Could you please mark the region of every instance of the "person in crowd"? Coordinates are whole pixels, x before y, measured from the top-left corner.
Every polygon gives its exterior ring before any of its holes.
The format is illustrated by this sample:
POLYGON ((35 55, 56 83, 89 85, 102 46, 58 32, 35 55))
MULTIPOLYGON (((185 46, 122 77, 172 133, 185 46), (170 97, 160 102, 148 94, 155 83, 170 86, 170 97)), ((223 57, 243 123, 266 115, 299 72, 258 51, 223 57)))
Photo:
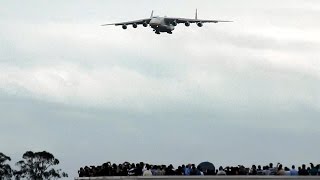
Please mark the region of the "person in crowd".
POLYGON ((270 175, 276 175, 277 171, 277 168, 275 167, 273 167, 273 163, 270 163, 269 165, 270 175))
POLYGON ((292 169, 290 171, 290 175, 293 176, 298 176, 299 175, 297 170, 296 170, 294 165, 292 165, 292 169))
POLYGON ((185 169, 185 175, 190 175, 191 169, 191 164, 188 164, 185 169))
POLYGON ((219 168, 219 172, 218 170, 217 175, 226 175, 226 173, 221 165, 219 168))
POLYGON ((85 172, 83 168, 81 167, 79 171, 78 172, 79 177, 85 177, 85 172))
POLYGON ((174 168, 172 164, 170 164, 165 170, 165 175, 167 176, 171 176, 175 175, 175 171, 173 170, 174 168))
POLYGON ((285 174, 285 172, 283 168, 282 164, 279 164, 278 166, 276 175, 284 176, 285 174))
POLYGON ((153 176, 157 176, 158 166, 157 165, 153 165, 152 167, 151 165, 151 171, 153 176))
POLYGON ((201 167, 197 167, 197 170, 198 174, 196 175, 199 175, 204 176, 204 172, 202 171, 201 167))
POLYGON ((284 168, 285 174, 287 176, 291 176, 291 172, 289 168, 287 167, 284 168))
POLYGON ((239 175, 247 175, 248 173, 246 169, 243 165, 239 165, 239 175))
POLYGON ((263 171, 260 164, 259 166, 258 164, 257 175, 263 175, 263 171))
POLYGON ((228 166, 224 168, 224 170, 226 173, 226 175, 231 175, 231 170, 229 166, 228 166))
POLYGON ((175 175, 184 175, 183 171, 183 167, 182 166, 178 166, 178 167, 175 171, 175 175))
POLYGON ((140 163, 137 163, 135 167, 136 167, 134 171, 135 172, 135 176, 141 176, 142 174, 142 166, 141 168, 140 163))
POLYGON ((167 169, 166 165, 162 165, 160 168, 160 176, 161 176, 165 175, 166 171, 166 167, 167 169))
POLYGON ((263 167, 263 171, 262 174, 265 175, 269 176, 271 173, 269 169, 269 166, 267 165, 263 167))
POLYGON ((309 174, 308 170, 306 169, 306 165, 304 164, 302 164, 302 166, 300 170, 298 172, 299 175, 302 176, 308 176, 309 174))
POLYGON ((146 168, 143 172, 143 176, 153 176, 153 174, 152 174, 150 165, 146 164, 146 167, 144 168, 146 168))
POLYGON ((129 168, 128 173, 129 176, 135 176, 135 165, 133 162, 129 168))
POLYGON ((191 167, 190 175, 199 175, 197 168, 196 169, 195 164, 192 164, 191 167))
POLYGON ((256 165, 252 165, 251 169, 250 170, 249 175, 257 175, 257 170, 256 165))
POLYGON ((319 175, 318 174, 318 170, 314 165, 313 163, 310 163, 310 167, 309 174, 313 176, 319 175))
POLYGON ((167 167, 165 166, 167 165, 161 165, 160 168, 160 176, 164 176, 166 172, 167 171, 165 171, 167 167))
POLYGON ((186 167, 184 164, 181 166, 182 174, 185 175, 185 171, 186 167))
POLYGON ((152 171, 154 176, 160 176, 161 174, 161 167, 158 165, 153 165, 152 167, 152 171))

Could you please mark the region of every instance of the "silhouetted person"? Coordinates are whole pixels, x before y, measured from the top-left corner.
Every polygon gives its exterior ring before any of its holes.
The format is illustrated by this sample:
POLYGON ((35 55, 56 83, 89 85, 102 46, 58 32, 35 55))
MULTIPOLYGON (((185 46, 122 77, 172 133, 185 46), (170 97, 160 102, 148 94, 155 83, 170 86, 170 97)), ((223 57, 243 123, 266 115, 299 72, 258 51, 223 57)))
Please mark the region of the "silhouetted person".
POLYGON ((297 170, 296 170, 294 165, 292 165, 292 169, 290 171, 291 176, 298 176, 299 175, 297 170))
POLYGON ((183 170, 183 169, 180 165, 177 170, 176 168, 175 175, 184 175, 183 170))
POLYGON ((217 175, 226 175, 226 173, 221 165, 219 168, 219 172, 218 170, 217 175))
POLYGON ((282 165, 283 164, 279 164, 277 170, 277 175, 284 176, 285 174, 285 172, 282 165))
POLYGON ((192 164, 191 169, 190 175, 198 175, 198 172, 196 171, 198 171, 194 164, 192 164))
POLYGON ((304 176, 308 176, 309 174, 309 173, 306 168, 306 166, 307 165, 303 164, 301 169, 300 169, 298 173, 300 174, 298 175, 304 176))
POLYGON ((287 167, 284 168, 285 174, 287 176, 291 176, 291 173, 289 168, 287 167))
POLYGON ((310 163, 310 170, 309 171, 310 175, 314 176, 318 175, 318 169, 312 164, 314 163, 310 163))
POLYGON ((255 165, 252 165, 252 167, 250 171, 249 175, 257 175, 257 170, 255 165))

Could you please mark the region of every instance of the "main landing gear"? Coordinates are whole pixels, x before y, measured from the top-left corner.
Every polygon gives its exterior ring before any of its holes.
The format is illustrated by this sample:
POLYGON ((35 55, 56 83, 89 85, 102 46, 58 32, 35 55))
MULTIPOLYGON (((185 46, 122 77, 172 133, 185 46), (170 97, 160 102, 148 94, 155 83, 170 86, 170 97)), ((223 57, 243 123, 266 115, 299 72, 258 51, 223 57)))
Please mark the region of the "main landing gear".
MULTIPOLYGON (((158 30, 154 30, 156 29, 152 30, 156 33, 154 34, 159 34, 162 33, 158 30)), ((172 31, 167 31, 168 34, 172 34, 172 31)))

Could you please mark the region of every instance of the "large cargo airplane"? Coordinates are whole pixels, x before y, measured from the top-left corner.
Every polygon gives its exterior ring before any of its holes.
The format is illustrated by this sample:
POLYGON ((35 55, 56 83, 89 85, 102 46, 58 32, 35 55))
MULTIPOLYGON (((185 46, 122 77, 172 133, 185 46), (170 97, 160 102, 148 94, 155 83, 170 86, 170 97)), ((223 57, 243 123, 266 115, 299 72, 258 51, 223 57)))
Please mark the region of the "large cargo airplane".
POLYGON ((229 22, 233 22, 231 21, 212 20, 208 20, 198 19, 198 13, 196 9, 195 19, 181 18, 164 17, 154 16, 152 10, 151 17, 149 18, 143 19, 125 22, 108 24, 104 24, 101 26, 110 26, 108 25, 122 26, 123 29, 127 29, 128 25, 132 25, 133 28, 137 28, 139 24, 145 26, 143 27, 148 27, 148 25, 151 27, 156 34, 160 34, 161 32, 165 32, 169 34, 172 34, 172 32, 178 24, 183 23, 185 24, 185 26, 189 27, 191 23, 196 23, 198 27, 202 27, 204 23, 208 23, 229 22))

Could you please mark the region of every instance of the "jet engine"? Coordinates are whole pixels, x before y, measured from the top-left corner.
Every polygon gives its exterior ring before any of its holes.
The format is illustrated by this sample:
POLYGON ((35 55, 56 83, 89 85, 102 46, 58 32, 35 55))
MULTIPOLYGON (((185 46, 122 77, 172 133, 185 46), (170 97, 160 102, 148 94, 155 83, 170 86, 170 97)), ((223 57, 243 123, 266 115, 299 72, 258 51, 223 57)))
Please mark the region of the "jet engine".
POLYGON ((177 26, 177 22, 175 21, 173 21, 172 24, 173 26, 177 26))
POLYGON ((185 26, 189 27, 190 26, 190 22, 185 22, 185 26))
POLYGON ((122 25, 123 30, 124 29, 127 29, 127 25, 122 25))
POLYGON ((199 22, 197 23, 198 27, 202 27, 203 25, 203 23, 201 22, 199 22))
POLYGON ((147 21, 146 23, 145 21, 143 24, 144 27, 147 27, 148 25, 147 21))
POLYGON ((138 25, 134 23, 133 25, 132 23, 133 28, 137 28, 138 26, 138 25))

